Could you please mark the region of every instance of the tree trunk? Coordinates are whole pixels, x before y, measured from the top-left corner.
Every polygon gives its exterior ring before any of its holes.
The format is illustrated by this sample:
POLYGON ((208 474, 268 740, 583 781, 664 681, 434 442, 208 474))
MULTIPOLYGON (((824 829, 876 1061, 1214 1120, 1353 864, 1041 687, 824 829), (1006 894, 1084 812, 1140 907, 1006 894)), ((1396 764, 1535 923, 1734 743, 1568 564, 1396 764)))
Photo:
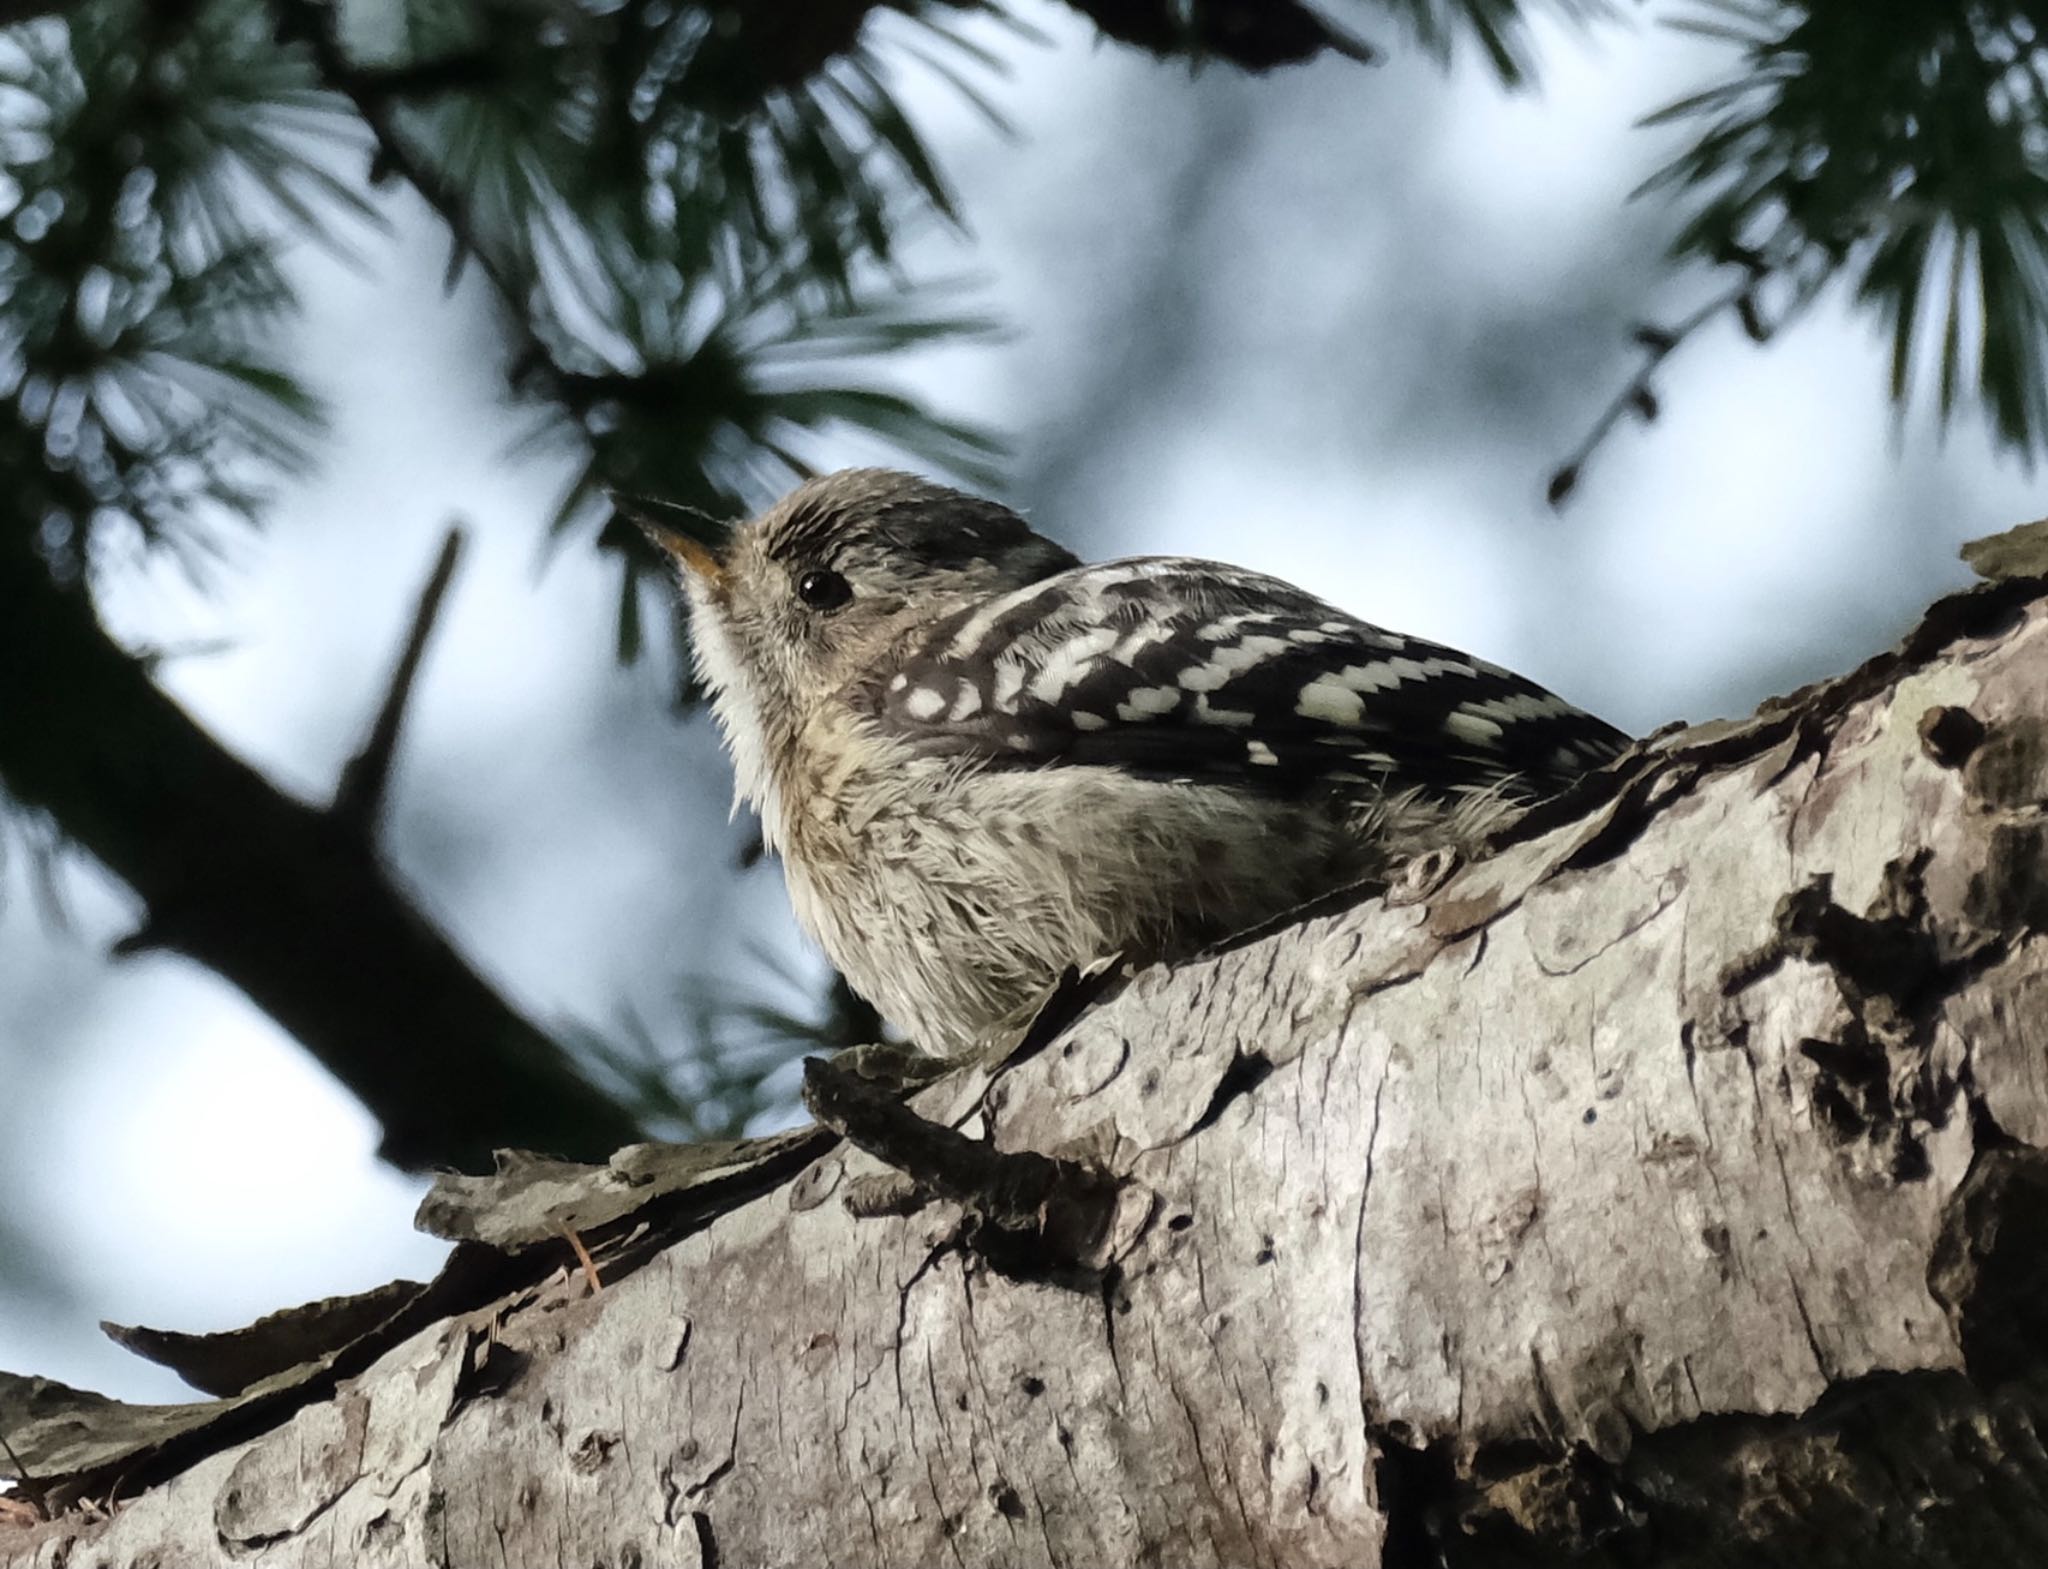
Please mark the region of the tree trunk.
POLYGON ((2042 1312, 2048 1147, 2048 581, 2013 578, 1939 604, 1899 651, 1740 723, 1671 734, 1533 814, 1479 864, 1423 867, 1389 896, 1309 915, 1189 964, 1144 972, 999 1064, 953 1072, 900 1105, 840 1073, 815 1074, 812 1099, 834 1126, 719 1152, 624 1151, 608 1169, 521 1162, 500 1178, 444 1182, 425 1218, 466 1241, 441 1281, 278 1395, 239 1396, 175 1439, 97 1451, 79 1435, 120 1421, 44 1384, 0 1386, 0 1422, 51 1506, 119 1499, 0 1535, 5 1563, 470 1564, 1834 1564, 2039 1562, 2048 1546, 2042 1312), (604 1285, 563 1262, 588 1242, 604 1285))

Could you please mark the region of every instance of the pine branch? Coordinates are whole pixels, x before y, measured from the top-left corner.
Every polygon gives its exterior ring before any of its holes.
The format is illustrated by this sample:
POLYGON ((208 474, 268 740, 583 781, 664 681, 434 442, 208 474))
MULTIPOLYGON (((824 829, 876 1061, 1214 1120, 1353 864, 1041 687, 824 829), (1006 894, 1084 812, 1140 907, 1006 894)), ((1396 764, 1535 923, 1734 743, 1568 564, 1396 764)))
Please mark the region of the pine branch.
POLYGON ((521 362, 544 374, 556 369, 552 351, 533 329, 528 308, 533 282, 511 258, 499 254, 472 221, 467 202, 426 156, 416 149, 399 122, 398 111, 409 90, 398 73, 359 66, 350 58, 342 37, 339 8, 328 0, 275 0, 280 31, 307 43, 323 84, 350 101, 374 138, 373 182, 394 175, 405 180, 446 226, 460 252, 476 264, 500 296, 522 341, 521 362))
POLYGON ((1328 51, 1368 64, 1380 58, 1373 46, 1346 34, 1296 0, 1214 0, 1189 6, 1169 0, 1066 0, 1071 7, 1089 18, 1105 36, 1165 56, 1193 55, 1216 58, 1255 73, 1307 62, 1328 51))
POLYGON ((449 529, 421 597, 384 700, 362 749, 344 766, 329 814, 367 836, 372 832, 380 814, 395 756, 403 719, 427 645, 430 640, 459 561, 466 536, 458 524, 449 529))
POLYGON ((74 7, 81 0, 0 0, 0 27, 11 27, 46 16, 60 15, 74 7))
POLYGON ((353 66, 350 73, 360 88, 382 99, 401 98, 416 100, 431 98, 448 92, 484 90, 500 83, 501 75, 496 56, 487 50, 462 50, 392 66, 353 66))
POLYGON ((383 1154, 402 1168, 488 1169, 493 1149, 507 1144, 599 1159, 640 1135, 635 1116, 585 1080, 559 1045, 514 1011, 426 920, 355 827, 285 795, 203 732, 100 627, 82 590, 60 586, 32 547, 33 519, 0 522, 0 671, 6 671, 7 724, 0 725, 0 781, 17 801, 58 818, 67 834, 134 889, 148 908, 143 932, 128 946, 170 948, 221 974, 307 1047, 383 1124, 383 1154))
POLYGON ((1672 326, 1645 324, 1637 327, 1634 336, 1643 357, 1636 374, 1629 379, 1597 417, 1572 453, 1551 472, 1545 492, 1550 506, 1560 509, 1577 489, 1586 464, 1626 417, 1632 416, 1647 423, 1655 420, 1661 412, 1652 378, 1665 361, 1710 322, 1728 311, 1735 311, 1751 336, 1759 342, 1767 340, 1769 332, 1755 299, 1766 272, 1754 267, 1746 269, 1741 279, 1672 326))
POLYGON ((1672 197, 1687 216, 1672 246, 1676 256, 1719 263, 1740 252, 1760 256, 1793 300, 1772 325, 1781 326, 1833 282, 1886 327, 1891 349, 1890 392, 1898 407, 1929 381, 1943 423, 1970 401, 1981 401, 2000 442, 2028 457, 2048 449, 2048 134, 2048 45, 2021 5, 1893 4, 1878 25, 1865 8, 1784 0, 1698 0, 1671 24, 1731 49, 1734 68, 1648 117, 1649 126, 1691 126, 1696 138, 1638 189, 1672 197))

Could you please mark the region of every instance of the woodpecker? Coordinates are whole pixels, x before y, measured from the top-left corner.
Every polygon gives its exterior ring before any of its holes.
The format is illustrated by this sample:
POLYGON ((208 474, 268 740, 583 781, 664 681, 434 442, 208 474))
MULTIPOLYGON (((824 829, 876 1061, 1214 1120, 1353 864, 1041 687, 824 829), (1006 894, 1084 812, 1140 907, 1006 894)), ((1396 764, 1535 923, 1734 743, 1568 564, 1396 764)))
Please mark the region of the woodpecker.
POLYGON ((1340 887, 1386 881, 1409 857, 1443 846, 1467 852, 1528 804, 1619 754, 1628 737, 1536 684, 1485 660, 1364 622, 1285 582, 1218 562, 1160 555, 1086 565, 1003 505, 898 472, 858 468, 807 481, 760 517, 724 533, 687 510, 638 499, 619 503, 680 566, 696 660, 737 774, 735 805, 756 809, 801 921, 856 990, 927 1052, 959 1056, 1023 1026, 1065 970, 1113 955, 1170 960, 1340 887))

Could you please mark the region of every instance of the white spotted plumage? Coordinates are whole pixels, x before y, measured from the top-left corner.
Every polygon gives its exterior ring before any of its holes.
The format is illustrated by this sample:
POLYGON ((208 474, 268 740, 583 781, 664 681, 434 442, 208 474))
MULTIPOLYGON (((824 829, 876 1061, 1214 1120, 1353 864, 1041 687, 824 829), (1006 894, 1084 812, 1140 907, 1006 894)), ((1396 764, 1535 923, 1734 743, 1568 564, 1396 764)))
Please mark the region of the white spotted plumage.
POLYGON ((731 539, 709 580, 690 587, 700 662, 736 765, 740 795, 761 809, 768 841, 784 855, 797 912, 858 990, 930 1050, 955 1053, 1021 1022, 1063 968, 1119 951, 1166 959, 1347 883, 1385 878, 1404 857, 1440 845, 1472 845, 1519 807, 1619 752, 1622 734, 1502 667, 1355 619, 1295 586, 1220 563, 1161 556, 1083 566, 1002 507, 903 475, 857 470, 808 483, 731 539), (821 572, 845 582, 829 609, 805 608, 794 585, 821 572))
MULTIPOLYGON (((914 682, 990 677, 1004 728, 985 743, 1006 765, 1102 763, 1153 776, 1216 778, 1256 765, 1242 787, 1386 791, 1410 782, 1447 794, 1538 794, 1617 749, 1619 733, 1498 665, 1351 619, 1290 585, 1218 563, 1160 556, 1083 566, 1027 582, 939 618, 895 655, 914 682)), ((971 754, 985 742, 974 724, 929 725, 901 701, 892 677, 875 708, 884 732, 952 755, 971 754)))

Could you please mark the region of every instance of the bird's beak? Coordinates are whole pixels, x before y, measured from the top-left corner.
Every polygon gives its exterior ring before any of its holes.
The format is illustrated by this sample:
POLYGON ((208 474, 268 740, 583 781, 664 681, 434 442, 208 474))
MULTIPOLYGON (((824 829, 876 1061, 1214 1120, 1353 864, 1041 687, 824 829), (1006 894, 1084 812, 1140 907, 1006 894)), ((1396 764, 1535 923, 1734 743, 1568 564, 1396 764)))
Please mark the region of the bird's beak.
POLYGON ((685 524, 687 518, 700 529, 716 523, 709 515, 687 507, 655 499, 614 494, 611 498, 616 511, 636 524, 655 547, 711 588, 723 588, 727 574, 718 551, 685 524))

